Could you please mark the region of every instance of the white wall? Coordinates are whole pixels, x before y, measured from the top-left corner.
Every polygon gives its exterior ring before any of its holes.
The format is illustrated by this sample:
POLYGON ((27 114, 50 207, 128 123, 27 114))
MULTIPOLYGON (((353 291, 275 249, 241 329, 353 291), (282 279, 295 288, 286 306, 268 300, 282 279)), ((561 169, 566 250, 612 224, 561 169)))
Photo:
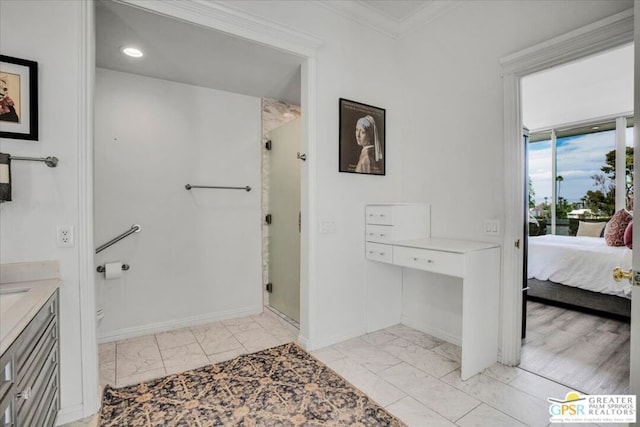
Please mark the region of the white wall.
POLYGON ((527 76, 521 80, 521 92, 523 124, 531 131, 550 128, 582 121, 625 114, 633 111, 633 85, 634 61, 633 46, 625 46, 607 52, 527 76))
MULTIPOLYGON (((397 201, 428 201, 422 194, 407 200, 398 196, 401 171, 401 148, 404 143, 400 121, 402 100, 398 92, 402 85, 394 51, 395 41, 311 2, 269 1, 251 1, 247 2, 228 3, 301 32, 310 34, 322 40, 323 44, 317 52, 317 156, 306 163, 315 162, 317 170, 317 220, 335 222, 336 233, 320 234, 316 237, 317 287, 314 297, 316 315, 312 320, 315 331, 314 347, 321 346, 364 333, 369 325, 380 325, 374 318, 389 314, 384 302, 400 291, 400 271, 392 266, 366 261, 364 257, 364 208, 367 203, 397 201), (386 176, 370 176, 338 172, 338 101, 341 97, 386 109, 386 176), (377 302, 378 306, 367 312, 366 301, 377 302)), ((391 318, 400 320, 400 307, 398 303, 391 318)))
POLYGON ((28 1, 13 2, 1 1, 0 6, 0 52, 5 55, 38 61, 40 137, 38 142, 0 139, 0 151, 16 156, 44 157, 51 155, 58 157, 60 162, 57 168, 49 168, 42 163, 12 161, 12 175, 13 201, 0 205, 0 263, 58 260, 60 264, 60 274, 64 284, 60 290, 61 399, 62 415, 82 410, 81 331, 79 311, 80 289, 86 283, 79 283, 79 247, 56 248, 56 225, 72 225, 78 231, 79 206, 78 171, 78 147, 82 142, 78 121, 81 113, 78 107, 79 87, 80 13, 78 4, 74 1, 54 2, 28 1))
MULTIPOLYGON (((461 4, 437 20, 400 42, 399 50, 403 72, 401 125, 405 131, 402 149, 402 178, 398 189, 407 198, 424 197, 432 203, 432 236, 501 242, 501 238, 484 235, 481 229, 484 219, 498 219, 504 224, 504 180, 520 178, 503 176, 503 100, 500 58, 507 55, 632 7, 632 2, 586 1, 556 2, 534 1, 469 1, 461 4)), ((408 323, 427 325, 440 330, 443 336, 460 333, 457 320, 443 325, 439 311, 443 301, 456 299, 458 291, 447 279, 423 273, 405 276, 403 300, 403 316, 408 323), (442 295, 444 299, 433 299, 434 289, 442 295)))
POLYGON ((261 99, 103 69, 96 71, 95 116, 95 244, 104 243, 128 229, 133 224, 141 224, 141 230, 96 255, 96 265, 118 260, 131 266, 119 279, 105 280, 103 275, 96 273, 98 305, 103 307, 105 315, 98 328, 98 341, 108 341, 187 325, 257 313, 262 310, 261 249, 261 99), (253 191, 213 189, 184 189, 187 183, 194 185, 227 186, 251 186, 253 191))

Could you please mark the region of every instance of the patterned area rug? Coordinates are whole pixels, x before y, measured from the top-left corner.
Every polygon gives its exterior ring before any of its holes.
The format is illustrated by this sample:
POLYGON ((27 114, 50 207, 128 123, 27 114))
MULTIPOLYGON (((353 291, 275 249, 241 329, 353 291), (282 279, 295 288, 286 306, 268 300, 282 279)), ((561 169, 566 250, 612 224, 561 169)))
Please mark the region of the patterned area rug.
POLYGON ((311 426, 405 426, 395 418, 357 389, 295 344, 291 343, 255 353, 241 356, 226 362, 208 366, 136 385, 117 389, 108 387, 104 390, 101 413, 101 426, 311 426))

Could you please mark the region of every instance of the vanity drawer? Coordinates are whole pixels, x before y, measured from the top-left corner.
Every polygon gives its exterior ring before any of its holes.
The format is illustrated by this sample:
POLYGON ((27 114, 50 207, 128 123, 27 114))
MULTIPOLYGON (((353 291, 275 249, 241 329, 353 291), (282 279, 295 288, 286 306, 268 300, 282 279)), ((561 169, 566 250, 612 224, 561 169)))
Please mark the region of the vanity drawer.
POLYGON ((10 389, 15 382, 15 370, 13 364, 13 353, 7 351, 0 359, 0 400, 4 399, 4 397, 8 395, 10 389))
POLYGON ((13 408, 14 404, 13 396, 6 396, 6 398, 0 400, 0 426, 5 427, 5 426, 12 427, 16 426, 15 421, 15 412, 13 408))
POLYGON ((31 383, 25 384, 18 388, 19 394, 16 395, 16 419, 19 426, 36 426, 40 427, 42 424, 36 423, 34 418, 40 416, 48 407, 49 401, 54 399, 49 397, 53 393, 55 400, 58 389, 58 377, 57 352, 53 347, 46 358, 41 370, 31 383))
POLYGON ((366 258, 371 260, 389 263, 392 263, 392 246, 383 244, 367 242, 365 246, 365 252, 366 258))
POLYGON ((393 225, 392 219, 393 215, 392 216, 393 206, 375 205, 367 205, 365 211, 366 219, 366 223, 368 224, 393 225))
POLYGON ((31 352, 35 350, 39 341, 44 334, 52 320, 56 317, 57 311, 57 301, 55 293, 32 320, 21 334, 17 341, 16 354, 16 371, 20 372, 26 369, 25 363, 31 358, 31 352))
POLYGON ((462 254, 424 249, 399 246, 394 246, 393 253, 393 263, 397 265, 458 277, 463 277, 464 265, 464 255, 462 254))
POLYGON ((387 243, 393 241, 393 235, 394 227, 386 225, 380 225, 366 224, 366 233, 365 237, 366 241, 372 242, 387 243))

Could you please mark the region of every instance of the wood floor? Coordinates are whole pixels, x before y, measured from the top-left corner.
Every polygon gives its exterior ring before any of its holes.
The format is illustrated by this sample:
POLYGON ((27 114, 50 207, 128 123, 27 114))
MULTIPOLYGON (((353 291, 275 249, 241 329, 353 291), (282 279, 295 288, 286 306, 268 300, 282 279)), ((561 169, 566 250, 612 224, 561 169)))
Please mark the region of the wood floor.
POLYGON ((523 344, 520 368, 555 381, 587 394, 629 394, 630 334, 630 326, 628 322, 604 318, 594 315, 529 301, 527 308, 527 334, 523 344))

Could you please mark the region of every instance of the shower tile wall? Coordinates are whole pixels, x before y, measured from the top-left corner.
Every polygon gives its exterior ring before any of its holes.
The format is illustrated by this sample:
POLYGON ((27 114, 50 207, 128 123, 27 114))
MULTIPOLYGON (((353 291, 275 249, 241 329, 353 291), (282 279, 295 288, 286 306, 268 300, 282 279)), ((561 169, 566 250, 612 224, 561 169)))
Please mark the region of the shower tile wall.
MULTIPOLYGON (((268 139, 267 135, 270 131, 283 125, 301 116, 300 107, 295 105, 273 99, 263 98, 262 101, 262 203, 263 219, 269 212, 269 187, 270 165, 268 152, 265 147, 265 144, 268 139)), ((268 255, 269 227, 263 222, 262 244, 263 252, 262 264, 263 282, 265 285, 268 281, 269 277, 268 255)), ((268 306, 269 300, 269 296, 268 292, 264 291, 264 304, 268 306)))

